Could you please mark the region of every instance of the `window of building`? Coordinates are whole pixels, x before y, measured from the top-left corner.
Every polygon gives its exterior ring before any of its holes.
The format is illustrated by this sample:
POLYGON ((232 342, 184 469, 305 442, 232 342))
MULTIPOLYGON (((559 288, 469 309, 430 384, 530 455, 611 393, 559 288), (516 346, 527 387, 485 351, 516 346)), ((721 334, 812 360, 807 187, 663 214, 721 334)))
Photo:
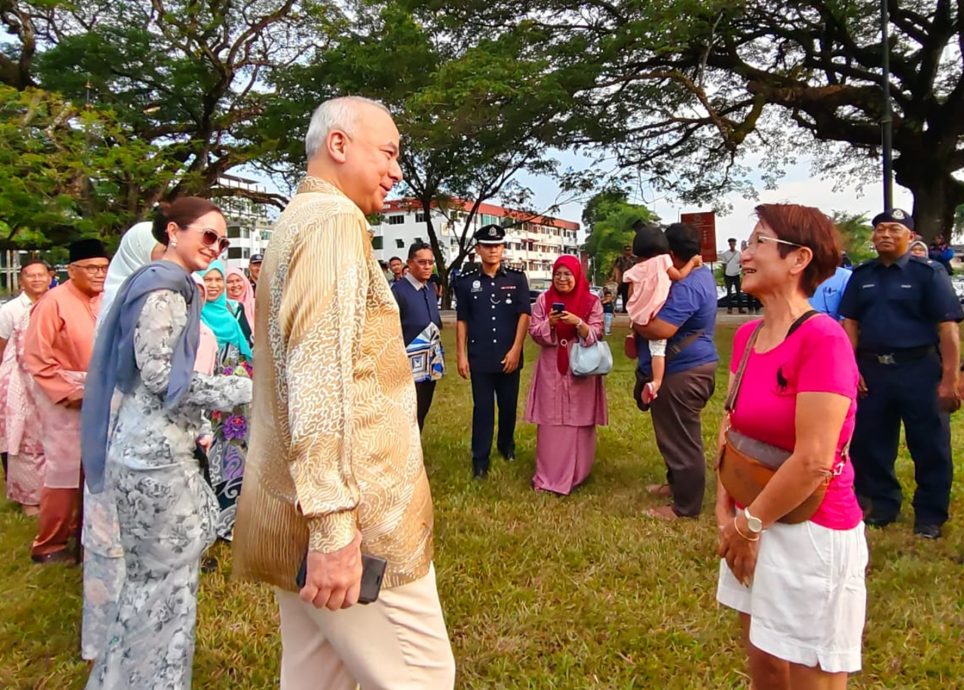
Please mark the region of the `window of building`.
POLYGON ((400 249, 404 249, 404 240, 399 238, 400 239, 396 239, 396 247, 400 249))
POLYGON ((390 225, 397 225, 404 224, 404 215, 399 215, 391 215, 387 218, 390 225))
POLYGON ((415 221, 418 223, 425 223, 426 219, 426 213, 420 211, 415 213, 415 221))
POLYGON ((241 229, 239 225, 233 224, 229 224, 227 228, 227 238, 240 238, 241 234, 241 229))
POLYGON ((382 236, 378 235, 372 238, 372 245, 373 249, 378 250, 383 249, 383 242, 384 238, 382 236))
POLYGON ((228 247, 228 259, 239 259, 243 258, 242 255, 242 247, 228 247))

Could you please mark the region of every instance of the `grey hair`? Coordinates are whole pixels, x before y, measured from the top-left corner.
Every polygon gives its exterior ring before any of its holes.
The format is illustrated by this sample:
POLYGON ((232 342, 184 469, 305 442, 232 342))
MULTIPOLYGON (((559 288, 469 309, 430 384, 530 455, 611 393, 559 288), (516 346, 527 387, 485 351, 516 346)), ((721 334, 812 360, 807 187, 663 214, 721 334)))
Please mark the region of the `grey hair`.
POLYGON ((361 96, 345 96, 330 99, 322 103, 313 113, 305 140, 306 153, 309 160, 314 156, 323 145, 329 133, 334 129, 340 129, 350 136, 354 133, 358 118, 358 105, 369 105, 377 108, 390 115, 390 111, 381 103, 361 96))

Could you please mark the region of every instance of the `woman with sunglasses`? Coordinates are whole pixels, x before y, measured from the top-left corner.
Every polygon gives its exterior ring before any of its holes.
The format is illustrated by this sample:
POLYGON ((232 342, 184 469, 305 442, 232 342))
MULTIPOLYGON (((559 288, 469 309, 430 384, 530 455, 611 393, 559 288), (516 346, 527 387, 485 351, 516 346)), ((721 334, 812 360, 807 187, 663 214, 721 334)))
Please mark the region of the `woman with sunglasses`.
POLYGON ((721 561, 717 599, 740 613, 752 687, 782 689, 845 688, 848 674, 860 669, 866 593, 864 575, 868 555, 861 512, 853 488, 854 471, 845 451, 854 428, 858 375, 853 351, 846 333, 832 317, 811 311, 808 299, 820 283, 833 273, 840 259, 839 237, 832 221, 817 209, 789 204, 767 204, 756 207, 758 221, 741 256, 744 291, 762 300, 764 319, 746 323, 735 333, 726 419, 719 438, 722 457, 716 507, 721 561), (735 476, 728 467, 753 470, 760 482, 742 481, 752 473, 735 476), (762 476, 747 458, 770 467, 762 476))
POLYGON ((162 259, 135 271, 122 285, 98 333, 88 375, 83 410, 82 452, 88 488, 96 494, 107 488, 115 502, 125 567, 119 598, 106 634, 106 647, 97 658, 86 688, 190 688, 195 637, 199 561, 204 550, 214 541, 218 502, 203 478, 195 456, 196 441, 209 432, 203 411, 214 409, 228 410, 250 401, 252 385, 246 378, 205 376, 193 372, 198 348, 201 298, 190 273, 206 268, 226 246, 226 223, 220 211, 209 200, 187 197, 159 207, 153 227, 154 237, 166 247, 162 259))

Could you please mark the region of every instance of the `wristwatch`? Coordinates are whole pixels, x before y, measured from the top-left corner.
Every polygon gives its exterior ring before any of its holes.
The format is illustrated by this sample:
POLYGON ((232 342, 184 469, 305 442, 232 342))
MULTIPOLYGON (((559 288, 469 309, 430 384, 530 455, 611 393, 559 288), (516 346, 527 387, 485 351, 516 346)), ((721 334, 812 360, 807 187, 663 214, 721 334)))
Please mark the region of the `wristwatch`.
POLYGON ((748 507, 746 507, 743 512, 746 519, 748 528, 751 533, 758 535, 763 532, 763 524, 761 520, 751 514, 748 507))

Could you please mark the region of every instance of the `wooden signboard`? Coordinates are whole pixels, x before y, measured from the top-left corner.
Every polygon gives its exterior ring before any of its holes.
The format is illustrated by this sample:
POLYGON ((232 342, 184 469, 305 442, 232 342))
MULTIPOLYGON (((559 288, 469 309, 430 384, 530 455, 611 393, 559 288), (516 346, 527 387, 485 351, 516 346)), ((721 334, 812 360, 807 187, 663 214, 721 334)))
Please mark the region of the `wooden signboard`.
POLYGON ((715 212, 706 212, 684 213, 680 214, 680 221, 691 225, 695 227, 699 230, 701 238, 701 255, 704 262, 710 263, 718 261, 717 252, 715 225, 715 212))

